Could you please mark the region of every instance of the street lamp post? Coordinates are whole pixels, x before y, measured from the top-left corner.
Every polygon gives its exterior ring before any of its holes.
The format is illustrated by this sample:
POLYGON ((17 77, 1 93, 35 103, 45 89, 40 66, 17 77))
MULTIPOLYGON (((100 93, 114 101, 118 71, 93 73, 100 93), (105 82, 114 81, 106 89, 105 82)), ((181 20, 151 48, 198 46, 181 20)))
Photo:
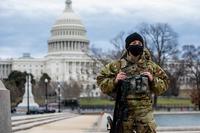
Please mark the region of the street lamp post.
POLYGON ((58 85, 58 112, 61 112, 61 102, 60 104, 61 100, 61 87, 59 83, 58 85))
POLYGON ((48 92, 47 87, 48 79, 46 77, 45 82, 45 100, 46 112, 48 112, 48 92))

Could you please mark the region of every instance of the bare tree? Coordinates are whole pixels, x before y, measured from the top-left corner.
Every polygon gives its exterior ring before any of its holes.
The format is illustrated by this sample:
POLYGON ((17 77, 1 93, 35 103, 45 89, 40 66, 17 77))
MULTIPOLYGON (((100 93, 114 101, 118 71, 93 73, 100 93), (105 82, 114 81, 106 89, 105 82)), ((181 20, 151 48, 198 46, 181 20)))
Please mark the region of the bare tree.
MULTIPOLYGON (((108 53, 104 51, 100 48, 97 48, 93 46, 91 48, 90 47, 91 53, 87 55, 92 58, 95 63, 100 64, 104 66, 110 62, 110 59, 108 57, 108 53)), ((95 65, 94 68, 96 67, 95 65)))
MULTIPOLYGON (((151 24, 143 23, 139 25, 138 28, 141 34, 143 35, 145 42, 146 47, 150 50, 151 54, 153 59, 159 66, 164 67, 165 63, 167 60, 167 59, 171 58, 177 54, 178 53, 178 49, 177 48, 178 44, 177 37, 178 37, 176 32, 171 28, 171 26, 166 23, 161 23, 151 24)), ((157 103, 157 96, 154 96, 154 106, 156 109, 157 103)))
MULTIPOLYGON (((10 90, 11 96, 11 103, 12 107, 14 107, 18 105, 22 100, 23 95, 25 91, 25 87, 26 77, 28 74, 27 72, 13 71, 9 74, 8 79, 3 80, 4 83, 7 89, 8 88, 10 90)), ((32 79, 31 81, 34 86, 35 82, 33 75, 31 74, 32 79)))
POLYGON ((41 76, 39 81, 36 81, 35 85, 33 85, 33 92, 35 99, 38 104, 43 105, 45 104, 45 97, 46 93, 45 89, 46 87, 45 83, 45 79, 48 79, 47 89, 48 101, 49 103, 54 101, 55 97, 55 91, 53 87, 52 86, 51 80, 50 76, 46 73, 43 73, 42 76, 41 76))
POLYGON ((109 56, 111 59, 117 59, 121 58, 122 54, 123 55, 125 47, 125 34, 126 36, 125 32, 121 31, 120 33, 116 35, 113 39, 111 39, 110 43, 113 45, 114 49, 110 52, 108 53, 110 53, 109 56))
POLYGON ((80 84, 79 82, 74 80, 70 80, 69 82, 64 82, 61 84, 62 92, 62 97, 65 99, 70 99, 79 98, 81 90, 82 89, 80 84))
POLYGON ((22 98, 23 94, 20 90, 16 85, 15 81, 8 81, 5 80, 3 81, 7 89, 8 88, 9 89, 11 98, 11 107, 13 108, 17 106, 22 100, 22 98))
MULTIPOLYGON (((164 63, 166 60, 166 59, 174 57, 178 52, 178 47, 177 34, 171 27, 171 26, 165 23, 159 23, 153 24, 141 23, 143 24, 139 24, 137 28, 139 29, 139 31, 143 36, 146 48, 148 48, 150 51, 152 55, 155 62, 162 67, 163 67, 164 63)), ((92 46, 91 50, 93 54, 92 55, 94 58, 99 59, 100 62, 104 61, 105 62, 101 64, 109 63, 107 62, 114 59, 118 59, 123 55, 125 43, 125 37, 126 33, 125 32, 121 32, 115 36, 110 42, 113 47, 114 47, 113 50, 107 52, 103 52, 103 51, 104 50, 93 47, 92 46)))
POLYGON ((200 109, 200 46, 198 47, 197 47, 194 45, 184 45, 182 49, 183 49, 183 53, 182 57, 183 57, 186 63, 185 64, 187 68, 187 76, 190 77, 191 81, 190 84, 191 82, 193 87, 194 86, 192 93, 192 99, 193 103, 194 103, 199 106, 198 107, 199 111, 200 109))
POLYGON ((161 23, 151 24, 143 23, 139 25, 138 28, 141 34, 143 35, 145 42, 146 47, 150 50, 154 61, 159 65, 162 67, 163 67, 167 59, 171 58, 177 54, 178 52, 178 43, 177 39, 178 35, 177 34, 171 27, 171 26, 166 23, 161 23))
POLYGON ((179 94, 180 87, 182 83, 181 77, 184 77, 186 68, 184 64, 185 64, 185 61, 183 60, 177 59, 173 59, 171 63, 170 60, 168 63, 170 64, 165 65, 166 71, 170 81, 169 88, 164 94, 164 95, 169 96, 178 96, 179 94))
POLYGON ((93 46, 91 48, 91 52, 90 57, 99 63, 100 63, 104 66, 113 60, 119 59, 123 54, 124 53, 125 43, 125 34, 126 36, 125 32, 121 31, 123 32, 121 32, 114 37, 114 38, 110 40, 110 42, 113 47, 113 49, 112 50, 104 51, 100 48, 97 48, 93 46))

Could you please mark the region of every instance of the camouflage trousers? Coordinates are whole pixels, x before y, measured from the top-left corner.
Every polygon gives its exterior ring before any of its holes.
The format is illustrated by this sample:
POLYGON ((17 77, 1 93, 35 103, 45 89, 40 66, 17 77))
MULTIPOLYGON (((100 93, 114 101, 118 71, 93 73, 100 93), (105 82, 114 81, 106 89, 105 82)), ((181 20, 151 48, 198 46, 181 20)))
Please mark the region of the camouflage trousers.
POLYGON ((156 126, 154 122, 150 123, 135 122, 128 120, 130 121, 123 122, 123 133, 156 133, 156 126))

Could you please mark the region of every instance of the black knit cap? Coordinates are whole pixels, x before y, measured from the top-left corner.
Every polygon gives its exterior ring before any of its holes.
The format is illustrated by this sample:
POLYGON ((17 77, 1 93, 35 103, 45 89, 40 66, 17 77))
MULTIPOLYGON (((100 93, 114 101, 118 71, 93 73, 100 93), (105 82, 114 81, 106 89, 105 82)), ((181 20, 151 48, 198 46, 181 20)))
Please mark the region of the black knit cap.
POLYGON ((143 39, 141 35, 136 32, 135 32, 133 33, 128 36, 127 37, 125 40, 125 48, 127 49, 130 43, 134 41, 134 40, 138 40, 142 42, 143 45, 143 39))

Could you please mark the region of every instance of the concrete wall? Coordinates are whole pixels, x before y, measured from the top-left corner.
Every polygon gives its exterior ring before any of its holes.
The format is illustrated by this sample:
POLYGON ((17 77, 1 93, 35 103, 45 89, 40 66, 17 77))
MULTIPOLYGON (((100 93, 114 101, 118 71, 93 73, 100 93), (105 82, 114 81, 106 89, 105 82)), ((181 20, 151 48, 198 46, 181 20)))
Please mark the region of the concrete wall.
POLYGON ((1 80, 0 82, 0 133, 11 133, 11 117, 10 102, 10 94, 9 90, 7 90, 1 80))

